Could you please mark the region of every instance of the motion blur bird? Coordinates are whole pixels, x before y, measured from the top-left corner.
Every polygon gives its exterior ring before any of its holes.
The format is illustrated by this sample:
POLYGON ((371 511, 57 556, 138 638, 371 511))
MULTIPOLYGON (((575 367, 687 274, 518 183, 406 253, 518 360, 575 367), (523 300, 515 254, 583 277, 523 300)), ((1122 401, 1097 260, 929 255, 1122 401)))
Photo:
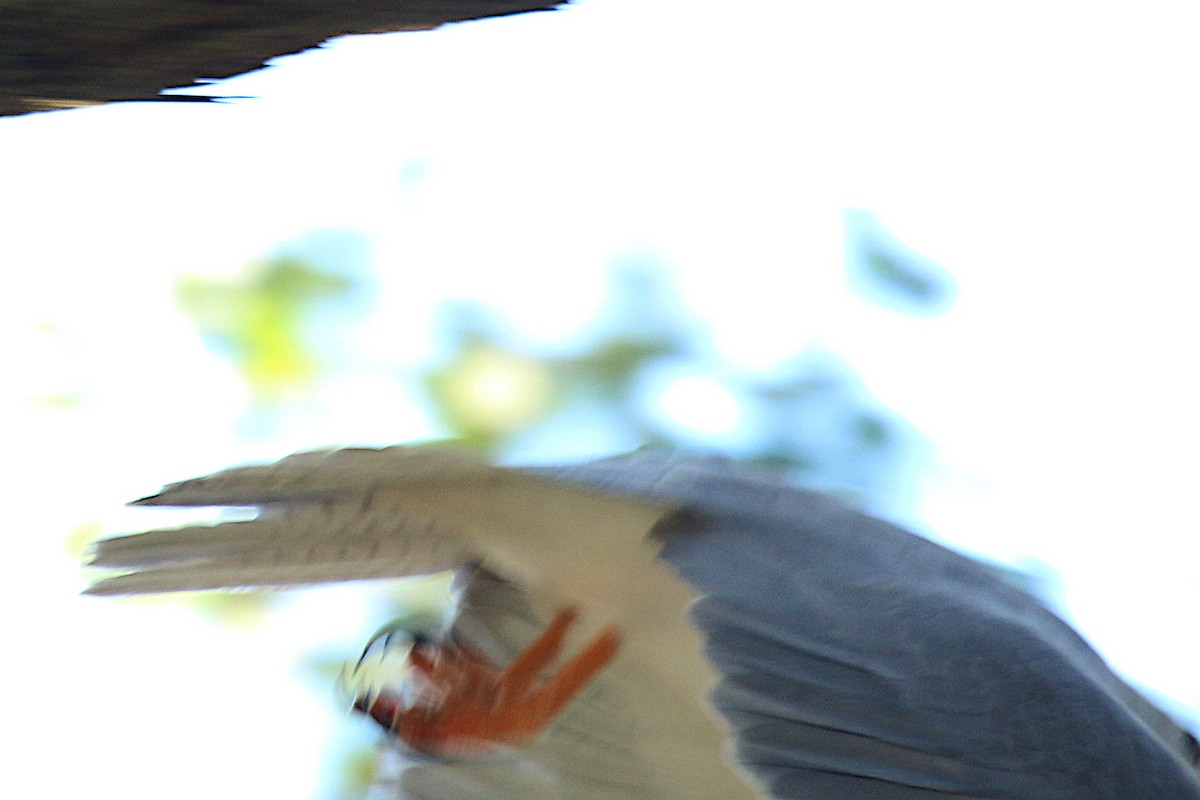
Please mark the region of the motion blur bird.
MULTIPOLYGON (((587 663, 589 670, 559 713, 538 717, 536 735, 514 743, 511 759, 433 757, 397 766, 379 787, 381 796, 412 798, 712 799, 854 800, 1200 800, 1200 749, 1190 734, 1121 680, 1071 628, 1000 572, 842 504, 719 459, 690 459, 646 451, 576 466, 526 469, 492 467, 447 449, 401 447, 302 453, 270 465, 237 468, 168 486, 138 505, 258 507, 257 519, 123 536, 95 543, 92 565, 123 572, 92 585, 92 595, 307 584, 459 571, 459 601, 452 624, 431 650, 417 645, 401 671, 435 692, 528 684, 551 650, 587 663), (436 672, 438 658, 450 659, 455 669, 436 672), (608 649, 587 649, 615 634, 608 649)), ((386 676, 367 687, 358 704, 388 727, 404 709, 401 688, 386 676)), ((512 715, 484 719, 470 706, 466 724, 500 742, 514 727, 512 715)), ((388 660, 386 646, 363 657, 388 660)))

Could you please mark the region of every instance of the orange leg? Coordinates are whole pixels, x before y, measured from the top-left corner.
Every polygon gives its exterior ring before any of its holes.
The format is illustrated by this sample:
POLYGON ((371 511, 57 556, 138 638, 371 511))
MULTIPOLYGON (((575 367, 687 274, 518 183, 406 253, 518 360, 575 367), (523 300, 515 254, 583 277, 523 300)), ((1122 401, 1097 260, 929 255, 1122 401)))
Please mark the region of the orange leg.
POLYGON ((503 682, 494 684, 490 703, 480 704, 478 696, 471 697, 461 685, 450 693, 450 698, 434 717, 417 718, 407 712, 401 713, 402 721, 397 733, 419 749, 440 750, 459 748, 468 753, 481 742, 523 744, 540 734, 550 722, 590 681, 615 655, 619 647, 619 636, 614 628, 605 631, 550 680, 527 695, 505 690, 503 682))
POLYGON ((620 637, 615 627, 606 629, 581 652, 567 664, 544 686, 535 693, 534 700, 539 715, 548 722, 571 700, 615 657, 620 645, 620 637))
POLYGON ((414 670, 423 673, 433 685, 446 692, 447 697, 463 702, 472 702, 486 708, 498 700, 498 677, 494 668, 490 664, 477 662, 455 647, 440 647, 435 658, 428 653, 416 648, 410 653, 410 661, 414 670))
POLYGON ((615 657, 621 643, 616 628, 608 628, 547 681, 538 678, 559 653, 566 635, 576 618, 576 611, 568 610, 559 613, 547 630, 502 673, 476 651, 437 645, 414 648, 410 656, 412 666, 435 688, 431 702, 403 708, 397 696, 385 689, 371 701, 361 696, 354 704, 412 747, 430 753, 478 754, 497 744, 522 745, 537 737, 557 714, 615 657))
POLYGON ((574 623, 578 612, 573 609, 565 609, 557 614, 554 620, 541 636, 510 664, 501 675, 501 684, 513 695, 522 695, 538 674, 559 654, 566 634, 574 623))

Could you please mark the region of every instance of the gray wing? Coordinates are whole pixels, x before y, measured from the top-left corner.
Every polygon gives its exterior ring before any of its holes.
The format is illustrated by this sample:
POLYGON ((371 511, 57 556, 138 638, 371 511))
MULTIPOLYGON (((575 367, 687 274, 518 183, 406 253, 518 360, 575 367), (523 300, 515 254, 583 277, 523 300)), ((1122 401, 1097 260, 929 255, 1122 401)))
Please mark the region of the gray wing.
MULTIPOLYGON (((389 768, 372 792, 374 797, 398 800, 640 800, 665 797, 639 745, 637 716, 631 709, 626 684, 630 678, 619 664, 603 672, 555 721, 547 733, 533 745, 492 760, 476 761, 405 763, 388 752, 389 768)), ((460 573, 468 580, 452 635, 475 646, 497 664, 507 663, 537 637, 549 620, 548 614, 537 614, 526 590, 479 569, 460 573)))
POLYGON ((1200 798, 1200 778, 1186 759, 1190 736, 1118 679, 1078 635, 1033 599, 987 568, 881 521, 856 513, 825 497, 749 477, 718 461, 665 465, 651 456, 622 463, 602 462, 573 470, 568 477, 619 492, 634 486, 690 510, 662 529, 663 557, 704 595, 693 607, 693 619, 708 637, 707 653, 724 676, 711 698, 735 730, 737 756, 780 800, 943 800, 974 798, 1128 800, 1132 798, 1200 798))
MULTIPOLYGON (((729 728, 701 702, 718 677, 702 654, 703 636, 687 621, 686 610, 696 593, 656 557, 659 547, 647 534, 672 506, 629 493, 618 496, 523 472, 486 466, 454 452, 430 447, 300 453, 272 465, 238 468, 169 486, 138 505, 237 506, 258 508, 258 519, 119 537, 94 543, 92 566, 122 572, 99 581, 87 591, 95 595, 254 586, 282 586, 420 574, 477 563, 519 585, 542 602, 583 607, 577 638, 584 641, 607 623, 616 623, 623 633, 621 652, 605 673, 620 685, 621 714, 599 714, 603 721, 586 728, 589 743, 624 737, 635 744, 639 760, 653 772, 652 792, 634 796, 686 800, 747 800, 754 796, 751 779, 722 755, 729 728)), ((555 765, 571 776, 570 790, 583 799, 636 789, 641 780, 632 766, 612 770, 595 747, 596 761, 554 756, 555 765)), ((547 786, 543 770, 493 769, 483 764, 445 774, 474 777, 478 785, 518 771, 528 797, 547 786)), ((572 747, 568 717, 561 732, 544 740, 545 748, 572 747)), ((413 770, 405 790, 417 792, 417 780, 433 779, 439 767, 413 770)), ((432 782, 446 797, 467 796, 468 785, 432 782)), ((565 797, 563 784, 550 782, 548 790, 565 797)), ((521 615, 506 614, 507 626, 517 625, 521 615)))
MULTIPOLYGON (((1187 761, 1186 733, 1128 688, 1072 630, 1030 597, 981 565, 826 498, 743 473, 726 462, 677 460, 641 453, 572 468, 522 471, 494 469, 433 450, 398 449, 296 455, 271 466, 234 470, 169 487, 145 504, 254 505, 264 510, 260 519, 178 534, 159 532, 98 543, 95 564, 133 571, 95 585, 95 593, 308 582, 410 574, 477 560, 541 598, 581 604, 594 620, 619 622, 626 634, 620 658, 622 700, 642 762, 655 774, 651 797, 726 800, 753 795, 721 755, 726 729, 703 714, 696 700, 707 690, 735 734, 737 759, 780 800, 953 800, 1128 800, 1132 798, 1200 799, 1200 780, 1187 761), (705 661, 698 632, 682 621, 682 610, 699 594, 691 615, 708 640, 705 661)), ((475 797, 517 772, 516 790, 531 798, 547 786, 542 768, 504 771, 478 765, 463 772, 412 771, 406 790, 418 797, 475 797)), ((520 613, 495 611, 494 625, 519 627, 520 613)), ((586 730, 612 730, 616 712, 586 730)), ((578 772, 563 786, 584 787, 590 780, 578 772)), ((551 782, 548 796, 569 796, 551 782)))

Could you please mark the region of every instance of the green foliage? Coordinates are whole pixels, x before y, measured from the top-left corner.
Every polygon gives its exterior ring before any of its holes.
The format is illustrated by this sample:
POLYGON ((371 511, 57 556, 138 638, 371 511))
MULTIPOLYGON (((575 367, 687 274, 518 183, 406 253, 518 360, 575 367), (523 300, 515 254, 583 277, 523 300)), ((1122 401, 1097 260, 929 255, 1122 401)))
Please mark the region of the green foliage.
POLYGON ((861 210, 853 210, 846 213, 848 267, 853 285, 865 296, 885 306, 916 315, 931 315, 943 312, 954 302, 954 285, 947 273, 924 257, 900 244, 883 229, 873 215, 861 210))
POLYGON ((86 560, 86 555, 89 550, 90 543, 101 537, 104 533, 103 526, 95 521, 85 521, 76 526, 67 536, 65 543, 68 553, 74 563, 80 563, 86 560))
POLYGON ((340 773, 342 780, 339 787, 338 797, 342 800, 367 797, 378 772, 377 756, 373 748, 361 748, 350 751, 341 763, 340 773))
POLYGON ((278 597, 270 591, 248 590, 235 592, 196 592, 187 601, 200 615, 220 624, 234 628, 251 628, 260 624, 267 618, 278 597))
POLYGON ((427 373, 425 383, 427 391, 441 420, 462 442, 486 449, 495 449, 507 438, 536 423, 546 415, 555 398, 555 382, 548 366, 535 358, 488 341, 467 339, 459 343, 450 359, 427 373))
POLYGON ((790 366, 762 375, 717 361, 707 352, 703 323, 683 309, 664 268, 645 258, 637 264, 626 263, 612 272, 609 301, 586 327, 586 339, 552 346, 530 346, 489 309, 460 303, 443 310, 444 356, 425 373, 425 385, 436 413, 452 437, 513 460, 551 461, 569 449, 562 436, 601 437, 599 451, 648 444, 727 453, 798 477, 857 502, 870 502, 886 492, 906 453, 899 423, 868 396, 851 369, 830 353, 798 351, 790 366), (693 410, 691 422, 676 419, 664 393, 693 410), (703 418, 705 402, 717 402, 713 415, 727 415, 727 431, 703 418))
POLYGON ((242 277, 232 281, 185 275, 177 283, 177 298, 181 309, 193 322, 211 345, 228 356, 242 375, 256 402, 263 405, 276 405, 297 396, 310 387, 321 371, 321 362, 306 334, 310 317, 321 305, 345 297, 352 288, 351 282, 342 276, 317 268, 296 257, 286 256, 252 264, 242 277))

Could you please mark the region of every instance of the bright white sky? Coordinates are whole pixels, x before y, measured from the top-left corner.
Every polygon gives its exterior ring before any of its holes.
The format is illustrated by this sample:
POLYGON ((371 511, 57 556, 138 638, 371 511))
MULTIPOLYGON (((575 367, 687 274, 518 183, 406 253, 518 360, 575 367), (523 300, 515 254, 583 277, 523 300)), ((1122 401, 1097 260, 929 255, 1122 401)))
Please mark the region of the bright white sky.
POLYGON ((0 340, 11 349, 5 397, 10 575, 2 597, 9 621, 10 722, 34 741, 21 770, 70 797, 104 784, 130 798, 236 796, 310 797, 330 726, 347 724, 320 687, 290 680, 296 650, 322 645, 351 652, 367 628, 357 597, 335 589, 307 596, 269 628, 230 634, 170 602, 132 604, 75 598, 82 581, 61 542, 81 519, 99 519, 108 533, 161 524, 118 505, 165 482, 322 443, 409 441, 433 430, 418 406, 381 370, 412 363, 430 350, 430 310, 445 297, 482 297, 534 338, 559 339, 596 312, 612 257, 650 251, 672 266, 686 306, 711 325, 717 355, 748 367, 769 367, 807 345, 832 348, 857 369, 871 393, 928 439, 931 451, 911 525, 997 558, 1043 560, 1061 573, 1069 615, 1121 670, 1200 718, 1200 648, 1194 636, 1200 550, 1193 508, 1200 441, 1194 380, 1200 120, 1193 103, 1199 66, 1193 3, 872 2, 695 4, 678 0, 587 0, 563 12, 346 40, 221 87, 257 99, 228 105, 125 105, 0 120, 0 216, 9 284, 0 295, 0 340), (264 442, 235 438, 246 397, 228 366, 204 349, 170 297, 177 273, 231 274, 284 241, 318 228, 353 228, 370 237, 380 302, 355 335, 360 360, 338 392, 264 442), (843 212, 866 208, 902 241, 946 267, 958 282, 958 303, 943 317, 913 319, 866 303, 845 284, 843 212), (86 388, 92 402, 71 414, 27 405, 26 397, 86 388), (417 163, 427 165, 421 181, 400 180, 417 163))

